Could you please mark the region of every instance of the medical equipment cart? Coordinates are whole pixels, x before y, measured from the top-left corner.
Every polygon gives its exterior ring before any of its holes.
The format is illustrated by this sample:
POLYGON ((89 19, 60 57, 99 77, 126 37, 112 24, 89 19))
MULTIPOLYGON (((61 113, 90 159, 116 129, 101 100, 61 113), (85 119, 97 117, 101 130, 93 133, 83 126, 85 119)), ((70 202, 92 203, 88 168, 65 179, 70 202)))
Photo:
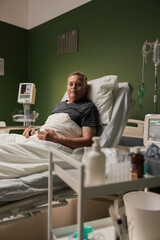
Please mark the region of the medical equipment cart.
POLYGON ((84 203, 84 199, 89 199, 94 198, 99 196, 103 196, 117 194, 121 194, 129 191, 140 190, 145 188, 156 187, 160 185, 160 176, 152 177, 152 176, 132 181, 114 182, 110 183, 106 181, 105 185, 93 186, 85 186, 84 180, 85 174, 85 164, 75 159, 68 156, 62 152, 56 149, 49 148, 49 167, 48 190, 48 240, 54 240, 54 231, 52 228, 52 201, 53 197, 52 188, 54 183, 52 177, 52 170, 69 186, 77 193, 78 203, 77 225, 78 229, 78 240, 83 240, 83 221, 84 203), (61 161, 57 159, 58 157, 61 161))

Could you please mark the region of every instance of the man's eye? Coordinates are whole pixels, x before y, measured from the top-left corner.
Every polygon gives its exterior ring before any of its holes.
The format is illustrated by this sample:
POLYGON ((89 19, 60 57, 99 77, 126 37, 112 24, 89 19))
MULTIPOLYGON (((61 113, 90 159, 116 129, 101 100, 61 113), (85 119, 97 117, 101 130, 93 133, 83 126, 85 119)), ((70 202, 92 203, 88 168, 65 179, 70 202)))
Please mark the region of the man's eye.
POLYGON ((74 85, 77 87, 81 87, 84 86, 80 83, 75 84, 71 83, 69 83, 68 86, 71 87, 74 85))

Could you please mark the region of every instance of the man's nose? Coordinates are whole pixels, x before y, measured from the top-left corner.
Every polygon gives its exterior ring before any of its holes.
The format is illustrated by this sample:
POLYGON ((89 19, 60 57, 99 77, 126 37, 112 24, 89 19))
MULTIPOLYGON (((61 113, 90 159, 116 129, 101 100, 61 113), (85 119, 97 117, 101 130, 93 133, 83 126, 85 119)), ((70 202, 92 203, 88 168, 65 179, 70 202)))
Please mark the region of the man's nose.
POLYGON ((77 87, 76 83, 73 83, 72 88, 76 88, 77 87))

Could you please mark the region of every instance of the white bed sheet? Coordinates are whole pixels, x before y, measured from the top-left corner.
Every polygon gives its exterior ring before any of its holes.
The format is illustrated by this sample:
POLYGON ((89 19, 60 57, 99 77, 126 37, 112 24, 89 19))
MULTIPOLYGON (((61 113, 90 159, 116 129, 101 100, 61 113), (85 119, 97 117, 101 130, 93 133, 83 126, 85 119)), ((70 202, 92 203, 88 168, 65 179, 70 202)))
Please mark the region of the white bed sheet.
MULTIPOLYGON (((33 174, 19 178, 9 179, 1 179, 0 182, 0 205, 3 205, 9 202, 20 200, 33 196, 38 195, 42 193, 47 192, 48 186, 48 171, 44 171, 44 172, 33 174)), ((67 187, 67 185, 57 176, 53 173, 53 191, 55 191, 68 188, 67 187)))
MULTIPOLYGON (((29 138, 23 136, 18 134, 0 134, 0 179, 21 177, 27 175, 44 171, 48 170, 48 150, 49 146, 55 148, 59 149, 59 151, 63 151, 68 155, 72 154, 72 149, 56 143, 49 141, 39 140, 36 133, 29 138)), ((41 131, 48 129, 54 130, 58 136, 69 137, 81 137, 81 128, 74 122, 70 118, 68 114, 64 113, 57 113, 49 116, 45 123, 41 128, 41 131)))
MULTIPOLYGON (((48 188, 48 152, 49 146, 55 147, 69 156, 72 155, 72 150, 59 144, 56 144, 51 142, 43 141, 39 140, 39 143, 29 143, 25 144, 19 143, 18 144, 12 143, 6 145, 1 143, 0 148, 0 205, 3 205, 9 202, 20 200, 46 192, 48 188)), ((60 178, 53 173, 53 190, 55 191, 67 188, 67 186, 60 178)), ((55 161, 61 161, 60 159, 54 158, 55 161)))
POLYGON ((56 148, 58 148, 60 152, 61 151, 65 152, 68 156, 72 154, 72 150, 71 149, 55 143, 47 141, 40 140, 36 142, 21 143, 17 143, 1 144, 0 147, 0 179, 12 178, 16 178, 28 175, 35 173, 46 171, 48 168, 48 150, 49 146, 56 148))

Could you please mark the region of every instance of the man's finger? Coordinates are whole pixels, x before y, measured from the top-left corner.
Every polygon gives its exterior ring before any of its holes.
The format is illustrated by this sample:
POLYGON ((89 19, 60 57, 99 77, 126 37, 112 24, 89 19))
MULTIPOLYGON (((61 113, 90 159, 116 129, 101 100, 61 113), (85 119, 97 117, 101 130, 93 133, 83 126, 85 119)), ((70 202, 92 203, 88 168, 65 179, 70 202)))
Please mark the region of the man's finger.
POLYGON ((55 132, 53 130, 49 129, 45 129, 46 132, 55 132))
POLYGON ((50 129, 45 129, 46 132, 50 133, 55 134, 55 131, 50 129))

